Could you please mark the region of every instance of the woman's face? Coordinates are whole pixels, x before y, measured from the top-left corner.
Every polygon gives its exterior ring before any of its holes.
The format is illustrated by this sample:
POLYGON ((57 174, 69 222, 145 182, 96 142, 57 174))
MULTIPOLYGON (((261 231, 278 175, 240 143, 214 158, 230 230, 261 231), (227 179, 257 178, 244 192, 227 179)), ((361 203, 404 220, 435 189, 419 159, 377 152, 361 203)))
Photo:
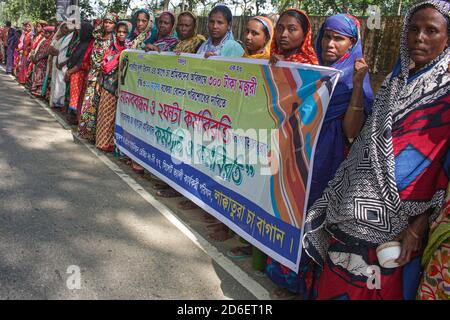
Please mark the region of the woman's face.
POLYGON ((44 36, 47 40, 48 39, 54 34, 51 32, 44 32, 44 36))
POLYGON ((415 62, 417 68, 424 66, 433 60, 441 54, 449 43, 449 37, 447 29, 447 22, 444 16, 435 9, 433 8, 425 8, 416 12, 412 18, 408 30, 407 43, 411 59, 415 62))
POLYGON ((67 35, 69 32, 69 30, 66 23, 62 25, 61 24, 60 30, 60 34, 63 36, 67 35))
POLYGON ((119 42, 124 42, 128 34, 128 28, 124 25, 120 25, 117 30, 117 38, 119 42))
POLYGON ((149 21, 149 19, 147 19, 147 17, 145 13, 141 13, 137 16, 136 23, 136 28, 138 31, 139 33, 144 32, 148 25, 149 21))
POLYGON ((189 38, 194 35, 195 29, 195 25, 194 20, 191 16, 187 15, 181 15, 183 16, 179 16, 177 25, 176 29, 178 36, 180 40, 184 40, 189 38))
POLYGON ((158 31, 158 35, 161 37, 165 37, 169 35, 173 29, 173 26, 171 18, 168 14, 163 14, 158 20, 158 27, 157 25, 158 31))
POLYGON ((114 31, 115 27, 115 23, 113 21, 109 20, 105 20, 103 23, 103 28, 106 33, 112 33, 114 31))
POLYGON ((335 32, 330 30, 326 30, 323 35, 321 43, 322 47, 322 59, 325 65, 329 66, 344 56, 344 54, 348 52, 353 45, 354 40, 348 37, 335 32))
POLYGON ((249 52, 254 53, 258 52, 263 50, 269 40, 266 35, 264 31, 264 27, 262 23, 254 19, 253 19, 248 22, 245 32, 245 42, 246 48, 249 52))
POLYGON ((220 40, 224 38, 229 29, 229 25, 225 17, 222 13, 218 12, 211 15, 208 20, 208 28, 210 36, 215 40, 220 40))
POLYGON ((37 24, 36 27, 36 31, 38 34, 42 32, 43 30, 43 28, 41 24, 37 24))
POLYGON ((276 39, 278 47, 281 51, 289 51, 297 49, 301 47, 304 41, 305 35, 303 30, 300 24, 295 17, 284 14, 278 22, 276 28, 276 39))
POLYGON ((32 25, 31 24, 27 24, 26 26, 25 24, 25 28, 26 32, 31 32, 32 30, 32 25))

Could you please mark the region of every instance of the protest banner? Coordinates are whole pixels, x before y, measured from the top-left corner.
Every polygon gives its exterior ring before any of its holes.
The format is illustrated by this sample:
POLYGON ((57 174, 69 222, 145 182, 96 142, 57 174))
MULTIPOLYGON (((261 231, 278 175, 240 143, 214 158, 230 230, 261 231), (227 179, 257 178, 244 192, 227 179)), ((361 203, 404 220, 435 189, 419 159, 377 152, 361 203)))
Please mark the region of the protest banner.
POLYGON ((225 224, 246 240, 291 269, 297 272, 300 259, 302 227, 306 209, 315 145, 324 115, 340 72, 330 68, 282 62, 275 67, 262 60, 215 57, 207 60, 197 55, 177 55, 170 53, 147 53, 127 49, 121 56, 118 102, 115 133, 116 143, 121 151, 225 224))

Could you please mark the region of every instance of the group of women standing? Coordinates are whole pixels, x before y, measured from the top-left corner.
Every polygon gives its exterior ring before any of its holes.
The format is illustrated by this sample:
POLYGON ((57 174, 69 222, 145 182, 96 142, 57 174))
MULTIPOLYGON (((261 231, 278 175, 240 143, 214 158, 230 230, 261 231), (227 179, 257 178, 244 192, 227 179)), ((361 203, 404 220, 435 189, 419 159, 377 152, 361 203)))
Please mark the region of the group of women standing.
MULTIPOLYGON (((183 12, 176 17, 172 12, 163 12, 156 21, 150 10, 143 9, 135 11, 131 22, 119 21, 116 15, 108 13, 97 27, 84 21, 77 31, 62 23, 54 37, 48 26, 33 33, 31 24, 25 23, 20 38, 15 32, 10 40, 18 43, 13 68, 20 84, 30 79, 32 94, 44 96, 43 83, 48 80, 50 104, 65 113, 69 122, 77 125, 80 136, 94 142, 99 149, 109 153, 114 150, 114 127, 117 98, 120 53, 126 48, 149 51, 187 53, 199 53, 206 59, 212 56, 239 57, 268 60, 273 64, 284 61, 338 68, 342 73, 327 111, 317 145, 303 241, 304 254, 298 275, 269 257, 266 273, 281 289, 274 293, 277 298, 296 296, 307 299, 376 299, 449 298, 450 285, 448 274, 450 240, 448 193, 450 170, 450 108, 449 2, 440 0, 429 0, 415 6, 406 14, 401 40, 400 60, 375 97, 371 88, 367 65, 363 57, 360 21, 348 14, 340 14, 329 17, 322 26, 314 46, 311 24, 306 13, 295 8, 282 12, 277 21, 261 16, 251 18, 247 25, 243 44, 235 40, 232 30, 233 18, 231 10, 225 4, 214 7, 208 17, 208 38, 196 33, 198 19, 192 12, 183 12), (378 246, 393 240, 401 241, 402 247, 397 268, 390 269, 379 266, 375 251, 378 246), (381 288, 372 289, 367 286, 367 267, 374 265, 381 268, 381 288), (443 265, 446 272, 435 272, 437 265, 443 265)), ((222 242, 231 236, 226 227, 210 218, 212 239, 222 242)), ((251 255, 252 247, 247 245, 230 250, 229 256, 235 259, 251 255)), ((160 180, 157 195, 163 197, 181 196, 160 180)), ((186 210, 197 208, 191 201, 180 201, 179 208, 186 210)), ((143 172, 143 168, 132 162, 135 172, 143 172)))

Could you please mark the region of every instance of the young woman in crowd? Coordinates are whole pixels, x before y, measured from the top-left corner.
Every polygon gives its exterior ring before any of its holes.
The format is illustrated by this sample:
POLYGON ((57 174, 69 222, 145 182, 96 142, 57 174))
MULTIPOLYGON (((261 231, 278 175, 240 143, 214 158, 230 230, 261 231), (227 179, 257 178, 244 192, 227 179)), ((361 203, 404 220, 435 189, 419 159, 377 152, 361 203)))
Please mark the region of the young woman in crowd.
POLYGON ((174 14, 168 11, 164 11, 157 20, 157 33, 155 39, 148 39, 145 43, 145 51, 171 52, 178 43, 179 41, 178 37, 174 33, 176 18, 174 14))
MULTIPOLYGON (((366 116, 370 114, 373 101, 373 94, 367 74, 368 67, 363 59, 360 35, 360 25, 358 20, 349 14, 338 14, 328 18, 322 26, 319 32, 316 44, 316 50, 320 64, 338 69, 343 72, 336 87, 327 110, 316 148, 312 181, 311 182, 309 202, 310 205, 321 196, 328 182, 333 178, 338 166, 344 160, 350 146, 350 141, 358 135, 366 116)), ((286 288, 290 291, 310 298, 315 295, 311 290, 311 283, 306 284, 306 280, 310 281, 313 266, 309 259, 304 259, 302 271, 298 275, 286 268, 274 263, 269 265, 268 271, 280 286, 286 288)))
MULTIPOLYGON (((258 16, 250 19, 247 24, 245 31, 245 49, 244 58, 257 59, 270 59, 270 52, 271 44, 274 32, 273 22, 269 18, 258 16)), ((227 252, 228 256, 235 259, 239 259, 251 256, 254 251, 259 249, 246 243, 241 237, 240 241, 247 244, 245 245, 236 247, 227 252)))
POLYGON ((17 71, 16 73, 19 84, 26 84, 27 80, 29 63, 30 63, 29 55, 32 49, 32 39, 33 41, 32 24, 29 22, 24 22, 23 27, 23 31, 21 37, 19 41, 18 49, 17 66, 17 71))
POLYGON ((49 53, 50 46, 54 32, 55 27, 45 27, 43 31, 43 39, 37 46, 34 50, 31 60, 33 64, 33 71, 30 73, 31 77, 31 86, 30 90, 33 95, 37 97, 42 97, 42 89, 44 82, 47 68, 49 53))
POLYGON ((7 44, 7 49, 6 53, 7 55, 6 68, 6 73, 8 74, 13 74, 15 53, 19 42, 20 36, 21 38, 20 30, 14 28, 10 28, 8 33, 7 44))
POLYGON ((86 54, 93 41, 93 27, 90 23, 82 22, 80 26, 80 30, 76 30, 67 49, 67 70, 65 74, 65 80, 69 90, 66 90, 66 102, 67 110, 64 108, 60 109, 67 112, 67 121, 73 125, 78 125, 78 119, 83 101, 87 75, 90 56, 86 54))
POLYGON ((244 54, 244 50, 240 44, 235 40, 232 31, 232 26, 233 18, 231 10, 225 4, 219 4, 212 9, 208 16, 208 39, 200 47, 197 53, 202 54, 207 58, 211 56, 240 57, 244 54))
MULTIPOLYGON (((295 9, 288 9, 281 14, 276 24, 274 40, 272 43, 270 61, 274 64, 280 61, 285 61, 302 63, 316 65, 318 64, 318 59, 312 45, 312 33, 311 24, 308 16, 303 11, 295 9)), ((302 279, 301 272, 299 276, 283 265, 268 257, 266 271, 268 277, 280 288, 273 293, 274 298, 285 298, 292 297, 296 294, 304 294, 300 288, 302 279)))
POLYGON ((445 1, 433 0, 424 2, 411 8, 406 16, 401 38, 400 59, 392 74, 387 77, 376 97, 372 113, 352 147, 348 156, 341 165, 320 199, 316 201, 307 213, 303 243, 307 253, 323 270, 316 286, 318 299, 408 299, 416 295, 420 271, 420 252, 430 221, 434 221, 442 208, 449 179, 447 167, 442 164, 448 162, 450 120, 447 106, 450 98, 450 79, 448 75, 450 62, 449 31, 450 4, 445 1), (396 261, 399 267, 387 269, 380 266, 376 254, 376 248, 393 240, 401 241, 401 255, 396 261), (372 291, 367 285, 369 266, 379 266, 381 270, 380 289, 372 291))
POLYGON ((32 72, 33 74, 34 66, 34 60, 33 58, 36 52, 38 47, 44 40, 45 39, 44 34, 44 28, 48 25, 47 21, 42 20, 38 20, 35 24, 35 25, 33 33, 32 44, 31 50, 29 56, 29 62, 27 74, 27 86, 31 86, 32 72))
POLYGON ((100 100, 97 120, 96 143, 96 147, 101 150, 107 152, 113 152, 115 149, 114 138, 115 118, 116 114, 119 65, 120 55, 125 48, 125 41, 131 29, 131 24, 125 21, 121 21, 117 25, 115 38, 109 49, 105 53, 101 68, 102 68, 102 74, 100 82, 101 91, 100 92, 100 100))
POLYGON ((113 42, 116 25, 118 17, 114 14, 107 14, 103 20, 103 23, 99 29, 95 31, 93 45, 88 49, 87 53, 90 57, 89 69, 86 89, 80 115, 79 124, 79 133, 81 137, 87 139, 92 142, 95 142, 96 130, 96 123, 97 111, 100 97, 99 94, 99 77, 101 73, 101 66, 106 52, 110 47, 113 42))
POLYGON ((74 33, 70 24, 64 23, 60 26, 58 34, 53 45, 50 49, 50 53, 53 55, 52 66, 52 71, 50 89, 50 96, 49 101, 51 107, 60 108, 64 106, 65 98, 66 84, 64 80, 64 76, 67 71, 67 63, 68 61, 67 52, 74 33))

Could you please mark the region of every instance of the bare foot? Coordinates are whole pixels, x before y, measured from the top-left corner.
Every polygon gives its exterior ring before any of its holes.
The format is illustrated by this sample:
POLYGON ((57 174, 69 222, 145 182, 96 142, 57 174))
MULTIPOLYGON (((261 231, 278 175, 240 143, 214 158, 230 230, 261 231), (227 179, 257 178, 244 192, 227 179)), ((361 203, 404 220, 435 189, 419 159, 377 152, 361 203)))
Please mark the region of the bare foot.
POLYGON ((213 241, 222 242, 232 238, 234 236, 230 234, 230 230, 226 227, 227 230, 221 230, 210 233, 209 236, 213 241))

